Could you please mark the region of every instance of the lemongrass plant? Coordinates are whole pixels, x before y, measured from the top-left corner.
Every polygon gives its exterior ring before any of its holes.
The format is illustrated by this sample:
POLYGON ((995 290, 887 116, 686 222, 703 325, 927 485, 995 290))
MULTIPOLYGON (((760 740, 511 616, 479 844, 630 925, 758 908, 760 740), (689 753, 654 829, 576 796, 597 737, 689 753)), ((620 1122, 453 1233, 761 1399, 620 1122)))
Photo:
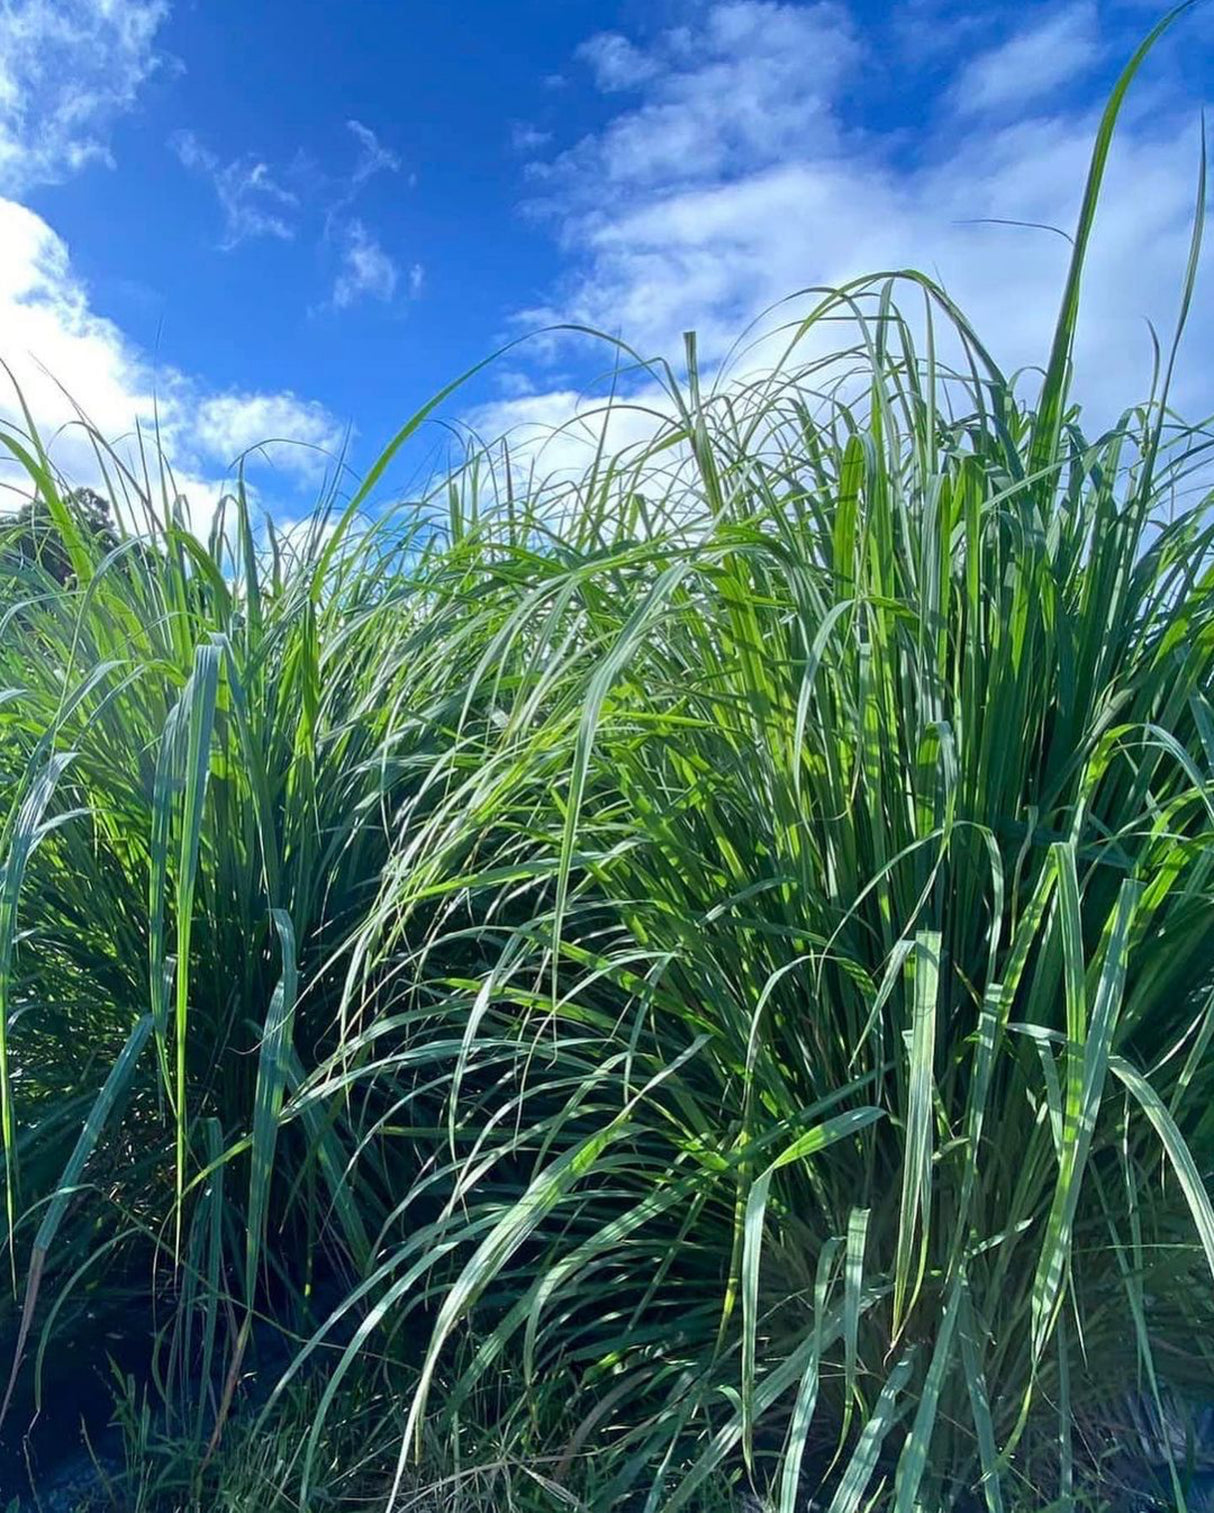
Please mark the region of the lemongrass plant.
MULTIPOLYGON (((149 527, 105 551, 81 529, 36 435, 4 436, 60 531, 74 574, 66 589, 9 556, 0 613, 0 1101, 10 1262, 14 1404, 36 1383, 46 1349, 120 1288, 161 1328, 147 1371, 189 1495, 266 1467, 248 1506, 368 1495, 408 1507, 430 1465, 439 1488, 492 1485, 497 1505, 671 1510, 756 1498, 772 1509, 1081 1506, 1137 1476, 1119 1432, 1127 1390, 1164 1426, 1213 1397, 1214 780, 1212 496, 1201 488, 1209 435, 1171 416, 1166 361, 1148 397, 1100 435, 1086 435, 1068 385, 1081 275, 1117 109, 1148 42, 1126 69, 1100 128, 1055 338, 1035 396, 1019 394, 939 287, 904 272, 816 296, 774 373, 715 389, 655 368, 668 397, 653 440, 548 490, 488 486, 490 454, 416 504, 365 514, 384 467, 429 411, 407 425, 350 501, 331 500, 302 539, 260 534, 239 488, 204 546, 163 496, 99 448, 112 487, 145 501, 149 527), (352 1479, 335 1461, 374 1444, 352 1479), (230 1459, 230 1440, 276 1451, 230 1459)), ((1182 1503, 1201 1447, 1160 1432, 1157 1472, 1182 1503)), ((1196 275, 1204 175, 1176 341, 1196 275)))

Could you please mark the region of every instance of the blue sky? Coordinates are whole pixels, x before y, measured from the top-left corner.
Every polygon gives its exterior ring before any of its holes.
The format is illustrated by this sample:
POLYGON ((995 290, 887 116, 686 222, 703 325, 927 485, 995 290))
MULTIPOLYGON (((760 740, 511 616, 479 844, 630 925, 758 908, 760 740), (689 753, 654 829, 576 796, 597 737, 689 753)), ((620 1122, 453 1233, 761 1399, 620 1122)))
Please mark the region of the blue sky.
MULTIPOLYGON (((1160 12, 1136 0, 971 6, 946 0, 803 4, 770 0, 511 0, 409 0, 0 0, 0 353, 18 375, 40 425, 54 432, 71 414, 55 378, 112 437, 158 408, 168 443, 201 517, 236 453, 265 434, 294 436, 320 450, 278 449, 256 477, 263 500, 285 517, 303 513, 348 425, 356 467, 437 387, 511 337, 564 319, 606 328, 650 355, 678 356, 681 331, 694 325, 711 366, 752 316, 793 290, 886 266, 916 265, 945 279, 1008 368, 1042 358, 1067 248, 1059 236, 972 222, 998 217, 1071 224, 1098 107, 1121 62, 1160 12)), ((1141 397, 1150 376, 1145 317, 1168 326, 1185 257, 1196 182, 1200 111, 1214 84, 1214 30, 1208 5, 1187 18, 1148 64, 1117 144, 1088 287, 1078 365, 1095 411, 1141 397)), ((589 342, 550 338, 526 342, 445 407, 447 416, 491 432, 559 423, 591 393, 611 359, 589 342)), ((1208 369, 1199 359, 1214 329, 1208 280, 1200 294, 1178 397, 1192 409, 1209 405, 1208 369)), ((64 471, 87 475, 88 451, 69 430, 55 444, 64 471)), ((435 430, 416 453, 422 467, 446 434, 435 430)))

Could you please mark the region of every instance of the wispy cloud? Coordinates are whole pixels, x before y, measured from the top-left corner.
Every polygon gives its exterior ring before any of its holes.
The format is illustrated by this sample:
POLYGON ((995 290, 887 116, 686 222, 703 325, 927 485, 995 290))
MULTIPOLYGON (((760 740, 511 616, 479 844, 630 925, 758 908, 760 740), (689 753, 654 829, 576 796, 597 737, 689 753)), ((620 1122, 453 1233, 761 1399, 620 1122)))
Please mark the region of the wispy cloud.
POLYGON ((960 71, 950 91, 950 99, 957 109, 968 114, 1017 110, 1067 86, 1073 87, 1101 57, 1098 20, 1094 0, 1083 0, 1047 14, 994 47, 975 55, 960 71))
POLYGON ((358 155, 352 169, 344 175, 326 180, 323 175, 314 175, 312 181, 319 199, 324 205, 324 234, 328 239, 341 230, 343 219, 358 199, 367 183, 381 173, 400 173, 402 166, 399 155, 382 143, 374 131, 356 119, 348 119, 345 126, 358 144, 358 155))
POLYGON ((223 215, 224 231, 220 246, 230 251, 244 241, 266 235, 287 241, 294 236, 299 197, 275 179, 268 164, 253 155, 243 155, 225 163, 191 131, 178 131, 170 140, 170 145, 184 166, 208 179, 214 188, 223 215))
POLYGON ((389 304, 401 293, 412 299, 420 297, 425 281, 424 265, 415 261, 405 269, 386 251, 377 238, 360 219, 353 219, 342 228, 340 262, 329 303, 331 308, 345 310, 366 298, 389 304))
POLYGON ((415 298, 420 291, 424 273, 419 263, 404 270, 364 218, 351 212, 370 181, 378 175, 400 173, 402 166, 399 154, 384 144, 372 129, 355 118, 345 123, 358 148, 353 166, 341 176, 324 173, 301 157, 284 170, 250 153, 225 161, 191 131, 178 131, 169 143, 182 165, 208 179, 215 191, 223 218, 222 250, 229 251, 258 236, 289 240, 308 232, 326 249, 336 249, 337 265, 328 302, 311 308, 345 310, 367 299, 389 304, 403 291, 415 298))
POLYGON ((832 2, 806 6, 763 0, 730 0, 709 6, 697 26, 672 27, 644 49, 615 32, 594 36, 578 50, 601 91, 638 96, 601 131, 555 161, 554 174, 565 192, 579 185, 586 198, 616 186, 651 186, 716 178, 835 143, 837 123, 832 106, 861 53, 849 12, 832 2))
POLYGON ((531 123, 523 122, 513 122, 510 128, 510 145, 513 150, 520 153, 535 152, 552 141, 552 133, 538 128, 531 123))
POLYGON ((109 129, 116 118, 133 107, 139 89, 165 60, 156 50, 156 36, 169 8, 165 0, 6 0, 0 7, 0 191, 20 194, 36 184, 57 181, 92 162, 110 163, 109 129))
POLYGON ((345 124, 360 145, 360 153, 350 179, 350 199, 371 178, 381 172, 399 172, 401 165, 398 155, 380 142, 375 132, 356 119, 351 119, 345 124))
POLYGON ((350 304, 366 292, 390 300, 395 290, 398 274, 395 265, 382 251, 362 220, 351 216, 350 211, 371 179, 382 173, 399 174, 402 166, 399 154, 384 145, 373 130, 356 119, 348 119, 345 126, 358 144, 358 155, 353 167, 348 173, 325 184, 322 179, 314 179, 324 203, 323 241, 337 243, 341 247, 342 267, 334 293, 334 304, 350 304), (342 300, 336 298, 340 288, 342 300))
POLYGON ((395 295, 400 277, 400 270, 395 261, 368 230, 361 220, 354 219, 344 228, 340 267, 333 287, 332 302, 337 309, 346 309, 365 297, 389 303, 395 295))
POLYGON ((400 173, 402 166, 399 154, 383 145, 374 131, 358 120, 351 119, 345 124, 360 146, 359 158, 336 198, 331 201, 325 221, 325 239, 339 248, 339 262, 328 307, 343 311, 368 298, 389 305, 402 290, 412 299, 420 294, 425 273, 420 262, 404 270, 362 218, 348 213, 367 183, 379 173, 400 173))
POLYGON ((652 53, 647 53, 620 33, 601 33, 593 36, 579 46, 575 55, 590 65, 599 88, 606 92, 635 89, 655 78, 661 67, 658 58, 652 53))

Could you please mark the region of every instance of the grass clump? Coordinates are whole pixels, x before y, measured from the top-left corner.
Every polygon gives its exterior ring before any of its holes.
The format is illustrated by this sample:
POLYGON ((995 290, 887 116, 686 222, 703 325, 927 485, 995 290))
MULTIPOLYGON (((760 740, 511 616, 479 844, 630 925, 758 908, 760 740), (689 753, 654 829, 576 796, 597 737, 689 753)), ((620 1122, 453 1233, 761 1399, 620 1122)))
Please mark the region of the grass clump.
POLYGON ((653 440, 545 493, 486 488, 484 468, 460 469, 421 502, 362 517, 390 451, 350 502, 328 501, 305 536, 258 535, 240 488, 199 543, 171 499, 100 451, 116 496, 140 500, 147 528, 114 541, 82 527, 36 436, 7 434, 71 569, 8 551, 0 657, 0 1096, 11 1270, 12 1414, 26 1413, 59 1345, 121 1315, 143 1320, 146 1353, 121 1398, 131 1464, 108 1483, 129 1507, 322 1507, 373 1497, 396 1508, 793 1509, 1096 1506, 1139 1486, 1127 1413, 1174 1505, 1193 1491, 1202 1445, 1184 1433, 1212 1389, 1214 903, 1214 497, 1200 485, 1209 437, 1170 415, 1165 362, 1147 400, 1088 436, 1068 390, 1080 274, 1112 124, 1134 60, 1102 124, 1057 334, 1035 397, 1019 394, 940 288, 905 272, 823 293, 770 372, 703 393, 690 343, 684 381, 662 368, 668 416, 653 440))

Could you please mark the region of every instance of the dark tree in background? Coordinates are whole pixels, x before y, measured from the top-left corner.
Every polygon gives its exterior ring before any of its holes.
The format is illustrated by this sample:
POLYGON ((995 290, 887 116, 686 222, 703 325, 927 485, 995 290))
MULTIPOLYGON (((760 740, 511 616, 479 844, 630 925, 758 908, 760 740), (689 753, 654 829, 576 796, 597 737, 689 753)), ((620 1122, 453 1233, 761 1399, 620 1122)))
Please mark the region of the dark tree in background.
MULTIPOLYGON (((48 506, 42 499, 33 499, 10 516, 0 516, 0 557, 39 566, 59 583, 65 585, 73 578, 73 569, 68 552, 48 506)), ((66 495, 64 501, 86 533, 102 552, 112 550, 118 542, 108 501, 91 489, 83 486, 66 495)))

